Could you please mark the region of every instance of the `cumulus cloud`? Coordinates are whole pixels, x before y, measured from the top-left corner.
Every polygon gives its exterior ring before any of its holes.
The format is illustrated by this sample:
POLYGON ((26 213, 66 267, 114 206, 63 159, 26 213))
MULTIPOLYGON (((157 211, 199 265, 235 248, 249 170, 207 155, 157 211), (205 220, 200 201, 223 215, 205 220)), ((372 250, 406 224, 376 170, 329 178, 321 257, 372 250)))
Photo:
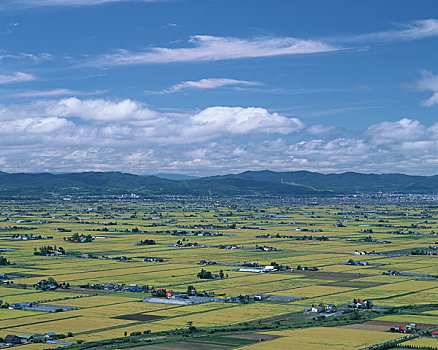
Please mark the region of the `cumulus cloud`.
POLYGON ((154 118, 158 116, 156 112, 134 101, 127 99, 118 102, 102 99, 92 99, 82 100, 75 97, 63 99, 55 104, 51 104, 47 109, 47 114, 56 115, 67 117, 76 117, 86 120, 115 121, 126 120, 146 120, 154 118))
POLYGON ((173 93, 178 92, 185 89, 214 89, 226 86, 254 86, 261 85, 261 83, 252 81, 239 80, 226 78, 206 78, 196 81, 187 81, 180 83, 174 85, 168 88, 158 92, 147 91, 147 93, 155 93, 162 94, 173 93))
POLYGON ((0 74, 0 84, 7 84, 23 82, 34 80, 36 79, 36 77, 30 74, 25 73, 21 72, 15 72, 15 73, 7 75, 3 74, 0 74))
POLYGON ((382 122, 371 126, 365 131, 365 135, 367 136, 370 143, 378 145, 391 145, 402 142, 411 141, 415 141, 423 139, 427 136, 428 129, 417 120, 413 120, 406 118, 400 120, 395 122, 382 122))
POLYGON ((213 107, 181 117, 172 117, 149 108, 142 103, 128 99, 117 101, 101 99, 81 99, 72 97, 58 100, 43 100, 27 103, 0 106, 0 130, 13 130, 17 137, 10 138, 9 142, 14 142, 34 130, 41 129, 41 133, 46 132, 48 138, 67 144, 109 144, 114 143, 128 145, 132 143, 160 145, 175 144, 187 144, 203 142, 217 138, 226 138, 233 135, 284 134, 296 132, 302 129, 304 125, 301 121, 295 118, 288 118, 261 108, 223 107, 213 107), (56 136, 52 134, 55 129, 59 131, 56 136))
POLYGON ((95 60, 92 64, 98 66, 115 66, 149 64, 173 63, 180 62, 203 62, 236 59, 279 56, 286 55, 310 54, 336 51, 340 49, 333 46, 319 41, 298 39, 289 37, 263 38, 245 39, 230 37, 221 37, 205 35, 195 35, 190 38, 189 43, 193 46, 180 48, 160 47, 156 47, 140 52, 133 52, 125 50, 119 50, 118 52, 104 55, 95 60))
POLYGON ((207 133, 220 134, 224 133, 238 135, 236 134, 260 133, 264 134, 277 133, 286 134, 298 131, 304 128, 304 124, 297 118, 287 118, 276 113, 270 113, 265 109, 261 108, 221 107, 210 107, 191 117, 191 127, 187 129, 186 134, 209 132, 207 133))
POLYGON ((415 87, 420 91, 429 91, 433 93, 432 96, 422 102, 422 105, 426 107, 430 107, 438 103, 438 76, 429 71, 425 70, 421 72, 421 78, 416 82, 415 87))

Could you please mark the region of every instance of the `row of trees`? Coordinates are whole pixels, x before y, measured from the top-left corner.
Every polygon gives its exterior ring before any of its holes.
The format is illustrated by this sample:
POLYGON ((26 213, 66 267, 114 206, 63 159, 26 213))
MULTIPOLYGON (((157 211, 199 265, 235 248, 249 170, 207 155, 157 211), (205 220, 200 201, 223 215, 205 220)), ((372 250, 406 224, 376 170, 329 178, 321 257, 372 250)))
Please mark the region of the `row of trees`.
POLYGON ((145 240, 141 240, 135 244, 139 245, 154 245, 156 244, 155 240, 147 239, 145 240))
MULTIPOLYGON (((219 278, 223 279, 225 276, 223 270, 220 270, 219 275, 213 274, 209 271, 202 269, 201 270, 197 275, 198 278, 201 279, 214 279, 219 277, 219 278)), ((228 275, 227 276, 228 278, 228 275)))

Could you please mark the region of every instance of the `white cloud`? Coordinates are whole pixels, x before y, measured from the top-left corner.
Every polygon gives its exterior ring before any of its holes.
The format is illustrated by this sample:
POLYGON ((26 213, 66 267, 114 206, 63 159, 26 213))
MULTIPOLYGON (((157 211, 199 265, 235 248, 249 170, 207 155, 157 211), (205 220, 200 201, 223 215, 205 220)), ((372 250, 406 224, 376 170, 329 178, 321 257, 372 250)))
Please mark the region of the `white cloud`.
POLYGON ((16 97, 51 97, 71 95, 73 96, 86 95, 94 95, 102 93, 103 91, 84 92, 67 89, 55 89, 53 90, 39 90, 27 91, 11 94, 11 96, 16 97))
POLYGON ((341 129, 334 126, 328 126, 321 124, 316 124, 311 126, 306 129, 306 132, 312 135, 315 135, 327 133, 334 133, 339 132, 342 130, 341 129))
POLYGON ((136 102, 129 99, 117 102, 101 99, 92 99, 82 100, 74 97, 63 99, 53 105, 52 103, 47 109, 47 114, 68 117, 78 117, 85 120, 115 121, 126 120, 145 120, 152 119, 158 116, 158 114, 136 102))
POLYGON ((65 119, 61 118, 53 117, 43 117, 39 118, 28 118, 15 120, 5 121, 0 123, 0 134, 7 134, 9 135, 14 134, 14 136, 19 136, 25 134, 47 134, 52 133, 69 126, 72 126, 73 124, 65 119))
POLYGON ((162 0, 5 0, 5 1, 0 7, 0 8, 21 7, 36 7, 59 6, 92 6, 110 3, 123 2, 153 2, 164 1, 162 0))
POLYGON ((44 61, 49 61, 53 59, 53 55, 45 52, 45 53, 38 54, 24 53, 4 53, 0 54, 0 61, 23 61, 25 60, 29 62, 38 63, 44 61))
POLYGON ((154 47, 146 51, 138 52, 132 52, 121 49, 118 53, 103 55, 91 64, 98 66, 111 66, 186 62, 201 62, 248 58, 267 57, 286 55, 293 55, 319 53, 336 51, 340 49, 318 41, 297 39, 289 37, 277 38, 266 38, 244 39, 229 37, 220 37, 204 35, 191 36, 189 42, 193 47, 177 48, 154 47))
POLYGON ((26 140, 26 136, 35 134, 38 129, 45 139, 36 142, 46 142, 49 138, 53 142, 66 145, 73 144, 128 145, 134 143, 143 145, 147 144, 157 146, 161 145, 186 144, 198 143, 219 138, 228 138, 234 135, 288 134, 299 131, 304 127, 303 123, 295 118, 287 118, 276 113, 270 113, 262 108, 222 107, 213 107, 182 117, 171 117, 149 108, 143 104, 129 99, 118 101, 99 99, 81 99, 73 97, 57 100, 42 100, 29 103, 15 104, 0 106, 0 129, 4 131, 11 130, 9 138, 0 140, 0 145, 12 144, 26 140), (53 134, 55 128, 57 132, 53 134))
POLYGON ((395 122, 383 122, 370 126, 365 132, 365 134, 368 138, 370 143, 377 145, 394 145, 402 142, 422 140, 427 137, 428 129, 417 120, 413 120, 406 118, 400 120, 395 122))
POLYGON ((339 41, 344 42, 367 42, 371 41, 384 42, 396 41, 415 40, 425 38, 438 36, 438 19, 426 19, 424 20, 419 20, 411 22, 412 23, 402 25, 401 29, 397 30, 376 32, 369 33, 355 36, 338 38, 339 41))
POLYGON ((147 91, 147 93, 155 93, 162 94, 173 93, 178 92, 185 89, 214 89, 226 86, 254 86, 261 85, 261 83, 252 81, 239 80, 226 78, 207 78, 196 81, 187 81, 180 83, 174 85, 168 88, 158 92, 153 92, 147 91))
POLYGON ((438 105, 438 91, 431 96, 431 97, 426 100, 422 102, 422 105, 426 107, 430 107, 434 105, 438 105))
POLYGON ((434 94, 426 100, 422 101, 422 105, 426 107, 430 107, 438 103, 438 75, 434 75, 431 71, 421 71, 421 77, 415 84, 416 88, 421 91, 430 91, 434 94))
POLYGON ((36 79, 36 77, 30 74, 19 72, 15 72, 17 73, 10 74, 8 75, 0 74, 0 84, 7 84, 16 83, 34 80, 36 79))
POLYGON ((304 124, 297 118, 287 118, 276 113, 270 113, 265 109, 261 108, 221 107, 210 107, 191 117, 191 126, 184 132, 189 136, 193 134, 211 133, 212 134, 227 134, 240 135, 252 133, 258 133, 265 134, 276 133, 287 134, 299 131, 304 128, 304 124))

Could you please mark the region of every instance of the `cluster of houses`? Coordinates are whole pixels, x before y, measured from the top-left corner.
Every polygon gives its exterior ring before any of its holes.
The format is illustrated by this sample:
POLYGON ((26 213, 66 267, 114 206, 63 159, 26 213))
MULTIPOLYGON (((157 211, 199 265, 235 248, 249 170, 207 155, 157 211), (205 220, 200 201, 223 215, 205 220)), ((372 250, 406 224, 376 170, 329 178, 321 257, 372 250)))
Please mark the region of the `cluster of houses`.
POLYGON ((360 241, 374 243, 384 244, 388 244, 392 243, 391 241, 387 240, 381 240, 370 238, 366 237, 368 238, 358 240, 360 241))
POLYGON ((53 239, 53 236, 48 236, 45 238, 44 239, 41 235, 35 236, 34 237, 32 233, 31 235, 25 234, 15 234, 10 237, 14 240, 38 240, 49 239, 53 239))
POLYGON ((142 302, 149 303, 161 303, 168 304, 185 305, 198 304, 212 302, 237 303, 245 303, 253 301, 262 301, 268 297, 264 295, 242 295, 235 297, 223 298, 223 299, 208 295, 208 292, 198 293, 180 293, 178 294, 171 290, 167 291, 164 289, 156 289, 152 297, 144 297, 142 302))
POLYGON ((88 289, 93 289, 109 291, 114 292, 118 291, 137 292, 143 292, 148 291, 148 290, 147 286, 138 286, 137 284, 121 285, 110 283, 106 284, 94 283, 89 283, 87 284, 78 286, 79 288, 88 289))
POLYGON ((58 283, 52 278, 48 277, 50 278, 48 280, 44 279, 33 285, 36 289, 51 290, 55 290, 58 288, 66 289, 70 288, 70 284, 68 283, 63 282, 62 284, 58 283))
POLYGON ((321 305, 317 306, 313 306, 311 307, 313 308, 304 310, 306 313, 306 311, 310 311, 314 313, 325 313, 323 312, 329 313, 336 312, 337 308, 334 304, 328 304, 325 306, 321 305))
POLYGON ((3 227, 0 227, 0 230, 32 230, 37 228, 31 227, 15 226, 10 226, 6 227, 7 226, 3 227))
POLYGON ((403 230, 393 231, 388 233, 395 234, 415 234, 419 235, 421 233, 417 231, 413 231, 409 230, 409 232, 405 227, 403 230))
MULTIPOLYGON (((436 252, 431 252, 427 250, 421 249, 423 250, 417 249, 411 251, 411 255, 434 255, 434 256, 438 255, 438 253, 436 252)), ((436 249, 434 246, 432 249, 436 249)))
POLYGON ((83 234, 79 235, 78 233, 74 233, 72 237, 64 237, 64 241, 66 241, 74 243, 84 243, 91 242, 95 239, 90 235, 85 235, 83 234))
POLYGON ((199 233, 196 233, 193 235, 197 236, 208 237, 212 237, 223 236, 223 234, 222 233, 208 232, 203 232, 199 233))
POLYGON ((371 300, 354 299, 352 303, 348 304, 348 308, 349 307, 360 309, 371 309, 373 306, 373 304, 371 300))
POLYGON ((21 335, 8 335, 4 338, 2 343, 0 339, 0 346, 11 347, 19 345, 22 345, 35 342, 42 342, 63 345, 70 345, 71 343, 62 342, 58 342, 55 340, 65 338, 65 335, 57 334, 53 332, 50 332, 45 334, 21 335))
POLYGON ((362 251, 355 250, 355 252, 350 254, 355 255, 378 255, 380 254, 375 251, 370 252, 362 251))
POLYGON ((256 249, 262 251, 280 251, 280 249, 274 247, 266 246, 256 246, 256 249))
POLYGON ((415 323, 409 323, 411 324, 407 324, 404 326, 391 327, 390 330, 390 332, 407 333, 412 333, 417 331, 417 327, 415 323))
POLYGON ((173 245, 176 247, 196 247, 200 248, 201 247, 205 247, 205 245, 201 244, 196 243, 198 242, 191 243, 193 242, 183 242, 179 240, 176 244, 173 245))
POLYGON ((194 225, 175 225, 175 227, 180 228, 196 229, 199 230, 199 229, 204 230, 214 230, 227 229, 231 229, 235 228, 235 224, 229 225, 231 226, 226 226, 211 224, 204 225, 200 224, 196 224, 194 225))
POLYGON ((367 266, 371 264, 367 261, 353 261, 352 259, 348 259, 350 260, 346 263, 349 265, 362 266, 367 266))
POLYGON ((218 248, 223 249, 240 249, 242 248, 234 244, 232 245, 222 245, 218 248))
MULTIPOLYGON (((275 235, 267 234, 265 235, 258 235, 254 237, 257 238, 283 238, 299 240, 322 241, 328 241, 329 239, 328 237, 324 236, 315 236, 311 235, 309 236, 305 235, 301 236, 283 235, 277 234, 275 235)), ((318 230, 312 230, 309 232, 324 232, 320 229, 316 229, 318 230)), ((296 230, 303 231, 310 231, 307 229, 298 229, 296 230)))
POLYGON ((128 261, 133 259, 131 257, 121 256, 114 256, 112 257, 104 257, 104 259, 112 260, 123 261, 128 261))
POLYGON ((319 271, 318 267, 309 267, 302 265, 298 265, 296 269, 298 271, 319 271))
POLYGON ((9 305, 9 309, 14 310, 20 310, 27 307, 29 308, 33 306, 34 305, 30 302, 25 302, 23 303, 14 303, 9 305))
POLYGON ((262 273, 266 273, 276 271, 278 270, 273 266, 266 266, 264 267, 244 267, 239 269, 239 272, 245 272, 262 273))
MULTIPOLYGON (((176 236, 187 236, 192 234, 193 236, 208 237, 212 237, 223 236, 223 234, 221 233, 211 232, 207 232, 187 230, 175 230, 169 234, 176 236)), ((161 231, 164 232, 168 233, 171 231, 161 231)))
POLYGON ((125 261, 129 261, 133 259, 131 257, 121 256, 114 256, 110 257, 102 255, 100 256, 96 256, 90 253, 84 253, 79 256, 81 258, 90 259, 109 260, 125 261))
POLYGON ((148 257, 143 259, 144 262, 164 262, 165 260, 165 259, 157 257, 148 257))
POLYGON ((215 261, 210 261, 202 260, 197 264, 202 265, 215 265, 218 263, 215 261))

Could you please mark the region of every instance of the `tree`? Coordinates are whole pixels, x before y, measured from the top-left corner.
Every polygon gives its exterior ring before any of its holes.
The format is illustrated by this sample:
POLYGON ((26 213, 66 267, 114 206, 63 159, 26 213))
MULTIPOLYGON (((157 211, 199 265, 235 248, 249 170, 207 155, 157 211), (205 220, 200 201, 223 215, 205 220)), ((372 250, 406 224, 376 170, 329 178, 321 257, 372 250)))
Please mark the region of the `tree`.
POLYGON ((193 325, 193 321, 187 321, 187 325, 189 332, 193 332, 197 330, 198 329, 194 326, 193 325))
POLYGON ((197 274, 197 277, 201 279, 214 279, 214 278, 211 272, 207 271, 208 270, 201 269, 201 272, 197 274))
POLYGON ((0 266, 4 266, 9 265, 9 261, 7 260, 8 259, 2 256, 0 256, 0 266))
POLYGON ((189 285, 187 289, 187 295, 196 295, 197 293, 197 292, 194 286, 190 285, 189 285))

